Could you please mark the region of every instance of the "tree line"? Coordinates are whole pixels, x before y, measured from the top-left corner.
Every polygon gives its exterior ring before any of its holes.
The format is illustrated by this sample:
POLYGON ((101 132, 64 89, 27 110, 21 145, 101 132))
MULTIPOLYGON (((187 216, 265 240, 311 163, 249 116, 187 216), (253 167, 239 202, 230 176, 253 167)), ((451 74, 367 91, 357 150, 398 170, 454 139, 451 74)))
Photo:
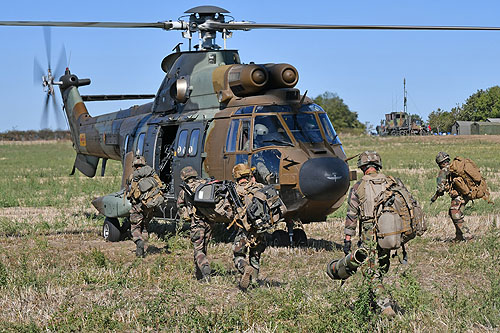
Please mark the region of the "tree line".
POLYGON ((500 118, 500 86, 494 86, 484 90, 479 90, 468 98, 465 103, 460 106, 458 105, 449 111, 446 111, 439 108, 431 112, 428 117, 428 123, 431 127, 433 131, 440 132, 450 132, 453 125, 456 121, 485 121, 489 118, 500 118))

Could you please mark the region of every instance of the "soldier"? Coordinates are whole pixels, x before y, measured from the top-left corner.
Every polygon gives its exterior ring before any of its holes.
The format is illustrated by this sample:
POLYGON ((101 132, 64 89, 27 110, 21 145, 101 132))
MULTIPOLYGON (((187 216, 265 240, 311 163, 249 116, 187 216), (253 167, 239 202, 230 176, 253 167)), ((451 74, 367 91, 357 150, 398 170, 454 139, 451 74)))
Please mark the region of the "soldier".
MULTIPOLYGON (((259 233, 255 227, 247 224, 240 227, 235 237, 232 248, 233 250, 233 258, 234 264, 237 269, 242 275, 239 285, 242 290, 246 290, 252 279, 255 281, 257 280, 260 267, 260 258, 266 247, 266 242, 263 233, 259 233), (247 251, 249 257, 247 262, 246 257, 247 251)), ((248 165, 240 163, 234 166, 232 171, 233 177, 237 181, 236 191, 242 202, 245 207, 249 205, 255 192, 265 186, 256 182, 248 165)))
MULTIPOLYGON (((211 270, 207 255, 207 247, 211 237, 214 224, 201 213, 194 205, 193 198, 190 198, 184 189, 181 189, 178 197, 177 204, 179 210, 179 214, 182 220, 190 223, 190 228, 191 240, 194 250, 195 277, 199 280, 210 281, 211 270)), ((203 180, 199 177, 197 172, 190 166, 186 166, 181 171, 181 178, 191 193, 194 194, 198 186, 202 184, 203 180)))
POLYGON ((448 192, 451 198, 451 202, 449 210, 449 215, 451 218, 455 227, 456 233, 454 241, 464 241, 464 231, 468 232, 464 224, 464 216, 463 212, 468 201, 468 199, 461 196, 457 190, 453 188, 452 182, 449 176, 450 172, 450 156, 445 152, 439 152, 437 155, 435 160, 440 169, 436 180, 437 182, 437 187, 436 192, 431 199, 431 204, 440 196, 444 195, 445 192, 448 192))
MULTIPOLYGON (((352 238, 355 235, 359 219, 359 229, 360 241, 363 247, 375 247, 375 214, 374 210, 375 204, 375 200, 379 194, 385 190, 387 182, 387 176, 381 173, 382 163, 381 159, 378 153, 374 151, 365 151, 359 156, 357 165, 363 172, 363 178, 352 187, 348 197, 348 208, 345 223, 345 234, 343 250, 346 256, 351 252, 352 238)), ((377 242, 376 248, 380 281, 376 292, 380 293, 384 291, 381 278, 383 274, 388 272, 390 264, 390 254, 391 250, 381 248, 377 242)), ((388 297, 376 301, 384 315, 391 316, 395 315, 392 302, 388 297)), ((374 267, 374 261, 370 265, 374 267)))
POLYGON ((132 205, 130 212, 131 234, 136 246, 136 257, 145 257, 145 240, 142 235, 143 231, 147 233, 148 225, 153 216, 154 209, 163 202, 163 197, 162 192, 163 184, 156 173, 146 162, 143 156, 136 156, 132 164, 134 170, 127 181, 128 187, 127 196, 132 205))

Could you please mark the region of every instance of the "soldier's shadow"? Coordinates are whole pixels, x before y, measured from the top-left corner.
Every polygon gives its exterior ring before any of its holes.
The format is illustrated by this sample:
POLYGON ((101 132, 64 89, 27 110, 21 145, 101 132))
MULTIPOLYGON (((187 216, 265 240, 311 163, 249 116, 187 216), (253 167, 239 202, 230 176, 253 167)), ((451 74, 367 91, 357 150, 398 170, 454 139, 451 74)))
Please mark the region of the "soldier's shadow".
POLYGON ((325 239, 319 239, 309 238, 307 242, 307 248, 312 248, 317 250, 334 251, 342 250, 343 248, 343 244, 332 242, 334 241, 323 240, 325 239))
POLYGON ((146 252, 148 255, 165 254, 170 254, 171 252, 168 248, 168 246, 162 247, 164 248, 159 248, 153 245, 148 245, 146 252))

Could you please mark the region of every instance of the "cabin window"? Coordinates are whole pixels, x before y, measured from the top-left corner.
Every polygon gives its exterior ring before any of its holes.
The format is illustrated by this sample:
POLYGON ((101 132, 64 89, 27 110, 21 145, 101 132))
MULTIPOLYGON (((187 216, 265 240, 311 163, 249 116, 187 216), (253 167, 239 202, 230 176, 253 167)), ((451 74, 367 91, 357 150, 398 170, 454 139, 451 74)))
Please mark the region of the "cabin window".
POLYGON ((297 114, 282 115, 287 125, 294 136, 296 140, 303 142, 312 143, 317 143, 323 141, 319 127, 315 117, 313 113, 301 113, 297 114))
POLYGON ((135 155, 138 156, 143 154, 144 146, 145 133, 140 133, 139 137, 138 137, 135 155))
POLYGON ((226 143, 226 152, 233 152, 236 150, 237 136, 240 119, 235 119, 233 120, 232 120, 230 125, 229 128, 226 143))
POLYGON ((189 146, 188 151, 188 155, 191 156, 196 156, 198 148, 198 144, 200 131, 199 129, 194 129, 191 133, 189 146))
POLYGON ((324 111, 319 105, 315 104, 307 104, 302 106, 299 111, 303 112, 312 111, 317 111, 324 112, 324 111))
POLYGON ((188 134, 187 130, 182 130, 179 135, 177 149, 176 148, 176 153, 178 157, 182 157, 184 156, 186 152, 187 134, 188 134))
POLYGON ((246 119, 241 121, 238 150, 241 151, 249 151, 250 145, 249 146, 250 136, 250 119, 246 119))
POLYGON ((279 170, 281 155, 280 151, 276 149, 266 149, 258 152, 252 155, 251 160, 251 166, 255 168, 255 172, 254 173, 257 181, 265 184, 269 184, 278 183, 279 170))
POLYGON ((256 149, 263 147, 270 146, 293 146, 291 141, 280 121, 279 121, 278 117, 273 115, 274 116, 259 116, 255 117, 254 123, 253 144, 253 148, 256 149))
POLYGON ((331 144, 341 144, 341 143, 335 130, 326 113, 320 113, 319 116, 320 121, 323 127, 324 131, 327 141, 331 144))

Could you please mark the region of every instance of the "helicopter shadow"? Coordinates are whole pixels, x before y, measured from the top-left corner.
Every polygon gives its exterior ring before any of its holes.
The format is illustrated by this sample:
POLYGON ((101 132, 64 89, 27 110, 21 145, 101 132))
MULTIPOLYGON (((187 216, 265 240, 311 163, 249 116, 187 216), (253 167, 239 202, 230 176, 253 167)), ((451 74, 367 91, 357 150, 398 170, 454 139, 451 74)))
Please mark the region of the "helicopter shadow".
POLYGON ((341 250, 343 249, 343 245, 339 243, 334 242, 323 239, 319 239, 309 238, 307 241, 307 245, 303 247, 311 248, 316 250, 335 251, 341 250))

